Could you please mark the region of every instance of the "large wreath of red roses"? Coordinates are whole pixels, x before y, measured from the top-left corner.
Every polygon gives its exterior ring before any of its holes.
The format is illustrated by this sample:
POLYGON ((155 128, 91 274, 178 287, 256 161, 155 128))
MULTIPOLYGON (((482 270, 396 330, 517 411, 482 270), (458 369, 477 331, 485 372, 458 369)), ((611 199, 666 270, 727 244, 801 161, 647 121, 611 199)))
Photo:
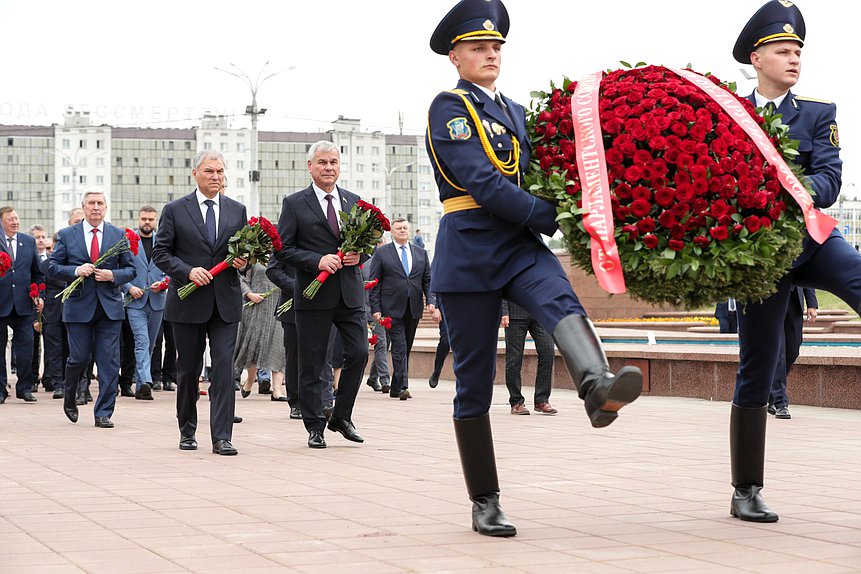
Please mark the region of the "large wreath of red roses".
MULTIPOLYGON (((768 164, 747 134, 707 94, 664 67, 651 66, 607 72, 600 83, 599 112, 609 183, 615 236, 628 293, 643 301, 696 309, 731 296, 743 300, 756 300, 770 295, 801 249, 804 221, 800 207, 780 185, 775 167, 768 164)), ((590 237, 583 225, 581 183, 577 166, 571 99, 577 84, 566 79, 560 88, 552 85, 550 92, 536 92, 527 120, 534 149, 533 166, 525 181, 528 191, 557 205, 559 225, 574 263, 591 274, 590 237)), ((797 153, 778 114, 761 118, 747 99, 738 98, 761 125, 788 163, 797 153)), ((708 76, 715 84, 730 89, 713 76, 708 76)))

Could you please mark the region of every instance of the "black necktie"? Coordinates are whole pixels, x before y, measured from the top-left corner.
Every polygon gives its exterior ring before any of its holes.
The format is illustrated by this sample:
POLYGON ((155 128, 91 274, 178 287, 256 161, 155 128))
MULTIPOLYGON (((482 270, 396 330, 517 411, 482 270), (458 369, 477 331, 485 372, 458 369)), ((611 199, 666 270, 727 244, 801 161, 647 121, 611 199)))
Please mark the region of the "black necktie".
POLYGON ((768 101, 764 107, 764 111, 763 115, 768 115, 770 116, 774 114, 775 110, 775 105, 773 101, 768 101))
POLYGON ((339 237, 340 235, 337 216, 334 208, 333 201, 333 197, 330 193, 325 196, 328 202, 327 211, 327 218, 330 229, 335 237, 339 237))
POLYGON ((513 127, 515 124, 509 110, 507 106, 503 101, 499 93, 495 93, 495 101, 497 104, 503 111, 506 117, 513 127))
POLYGON ((207 207, 205 222, 208 238, 211 245, 214 246, 216 242, 216 225, 214 207, 215 201, 208 199, 204 201, 207 207))

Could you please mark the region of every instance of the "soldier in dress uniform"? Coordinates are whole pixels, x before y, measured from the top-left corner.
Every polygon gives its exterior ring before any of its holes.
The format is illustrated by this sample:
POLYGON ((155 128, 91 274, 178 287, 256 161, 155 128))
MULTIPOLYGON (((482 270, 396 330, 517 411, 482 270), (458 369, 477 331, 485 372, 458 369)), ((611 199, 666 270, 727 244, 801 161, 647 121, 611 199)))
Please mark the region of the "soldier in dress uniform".
POLYGON ((530 159, 530 144, 526 129, 524 108, 496 91, 502 46, 509 28, 509 16, 500 0, 461 0, 440 22, 430 40, 432 51, 448 57, 461 77, 455 89, 441 92, 430 105, 427 141, 444 210, 435 246, 432 290, 439 295, 454 357, 456 392, 454 403, 454 427, 467 489, 473 504, 472 529, 489 536, 514 536, 516 532, 499 505, 499 490, 489 415, 495 375, 498 330, 502 298, 513 301, 534 316, 554 337, 594 427, 605 427, 615 419, 620 408, 640 396, 643 376, 636 367, 625 367, 616 374, 611 373, 599 339, 557 258, 545 245, 540 234, 553 235, 557 229, 555 207, 521 189, 521 179, 530 159))
MULTIPOLYGON (((835 229, 822 245, 805 236, 803 251, 788 274, 777 283, 777 292, 763 301, 740 305, 739 320, 740 357, 731 415, 730 432, 732 483, 735 488, 731 503, 731 514, 742 520, 760 522, 776 522, 779 516, 765 504, 760 492, 764 479, 765 433, 770 388, 778 364, 788 306, 797 286, 830 291, 861 313, 861 256, 835 229)), ((835 105, 830 102, 797 96, 790 91, 799 79, 805 24, 800 10, 789 0, 771 0, 761 7, 742 30, 733 50, 734 59, 745 64, 752 64, 757 74, 758 86, 749 98, 757 107, 765 109, 771 106, 789 128, 790 137, 800 141, 797 162, 805 169, 805 178, 814 191, 813 202, 817 208, 827 208, 837 200, 841 186, 842 164, 840 157, 835 105)))

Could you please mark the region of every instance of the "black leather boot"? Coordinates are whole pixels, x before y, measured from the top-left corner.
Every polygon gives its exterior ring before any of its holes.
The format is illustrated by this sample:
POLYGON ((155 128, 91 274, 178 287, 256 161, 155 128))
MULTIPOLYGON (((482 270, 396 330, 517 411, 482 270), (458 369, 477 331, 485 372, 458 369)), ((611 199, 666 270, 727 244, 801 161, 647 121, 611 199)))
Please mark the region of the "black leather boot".
POLYGON ((480 417, 464 419, 453 419, 457 444, 468 493, 473 504, 472 513, 472 526, 474 531, 486 536, 507 537, 516 536, 516 528, 507 518, 499 503, 499 489, 489 414, 480 417))
POLYGON ((584 400, 587 413, 593 427, 599 428, 611 424, 617 417, 617 411, 638 398, 642 390, 642 374, 639 368, 630 366, 623 367, 616 375, 611 372, 599 338, 590 320, 584 316, 573 314, 562 319, 554 329, 553 338, 562 355, 580 396, 584 400))
POLYGON ((730 445, 732 476, 732 483, 735 488, 731 503, 731 515, 745 521, 770 523, 778 521, 779 516, 767 506, 760 493, 764 483, 764 468, 766 425, 768 415, 766 406, 758 408, 745 408, 732 404, 730 430, 730 445))

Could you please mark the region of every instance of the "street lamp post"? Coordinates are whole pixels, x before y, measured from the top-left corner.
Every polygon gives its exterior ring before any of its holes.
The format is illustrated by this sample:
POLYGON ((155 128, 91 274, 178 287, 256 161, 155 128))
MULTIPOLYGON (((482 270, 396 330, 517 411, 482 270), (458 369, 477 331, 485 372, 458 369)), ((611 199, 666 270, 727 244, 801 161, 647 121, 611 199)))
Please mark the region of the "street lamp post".
POLYGON ((396 170, 410 166, 415 165, 415 160, 407 163, 388 168, 384 165, 376 163, 371 164, 373 169, 383 174, 384 180, 385 202, 385 207, 386 215, 391 219, 400 215, 393 212, 393 197, 391 192, 390 177, 396 170))
POLYGON ((104 155, 104 150, 98 150, 91 152, 79 157, 79 154, 82 148, 76 148, 73 156, 71 156, 60 149, 54 148, 55 149, 45 150, 45 153, 51 153, 59 155, 69 163, 72 169, 71 184, 71 200, 74 204, 77 200, 78 168, 85 163, 88 158, 100 155, 104 155))
MULTIPOLYGON (((264 71, 269 62, 267 61, 261 68, 255 80, 251 79, 246 73, 233 63, 229 64, 235 71, 226 70, 216 67, 215 69, 238 78, 247 84, 252 94, 252 101, 250 106, 246 106, 245 114, 251 116, 251 129, 250 156, 251 168, 248 175, 249 183, 249 201, 248 210, 251 215, 260 215, 260 209, 257 185, 260 180, 260 172, 258 162, 258 145, 257 128, 258 116, 265 114, 267 108, 258 108, 257 101, 257 91, 266 80, 278 74, 283 70, 263 76, 264 71)), ((293 70, 292 66, 286 70, 293 70)))

